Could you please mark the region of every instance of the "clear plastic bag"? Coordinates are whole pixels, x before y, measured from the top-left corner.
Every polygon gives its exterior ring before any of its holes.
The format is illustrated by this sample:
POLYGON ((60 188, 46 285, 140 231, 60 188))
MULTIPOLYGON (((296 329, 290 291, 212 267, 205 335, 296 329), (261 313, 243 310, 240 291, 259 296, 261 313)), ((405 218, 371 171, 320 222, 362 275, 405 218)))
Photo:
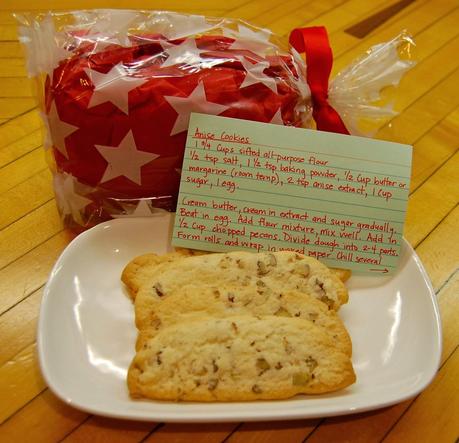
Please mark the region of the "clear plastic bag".
MULTIPOLYGON (((266 29, 260 29, 238 20, 155 11, 111 10, 62 12, 18 15, 20 40, 26 46, 28 72, 38 81, 39 105, 48 134, 44 144, 53 173, 57 203, 65 225, 79 230, 111 218, 150 215, 158 208, 175 210, 189 116, 192 111, 284 125, 313 127, 313 102, 306 78, 306 66, 303 58, 284 41, 266 29)), ((382 88, 398 83, 401 76, 413 64, 401 54, 413 44, 407 35, 402 34, 390 42, 375 47, 341 73, 330 83, 329 100, 352 133, 358 133, 359 120, 379 118, 392 113, 390 107, 374 105, 382 88)))

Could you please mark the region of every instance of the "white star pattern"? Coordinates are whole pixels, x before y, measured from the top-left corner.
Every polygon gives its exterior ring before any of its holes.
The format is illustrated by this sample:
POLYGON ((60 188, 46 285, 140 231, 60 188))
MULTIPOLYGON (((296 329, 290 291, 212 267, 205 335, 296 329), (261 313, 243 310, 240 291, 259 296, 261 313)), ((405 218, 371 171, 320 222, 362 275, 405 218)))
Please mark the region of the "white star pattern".
POLYGON ((159 33, 165 36, 169 40, 173 40, 192 35, 204 33, 215 26, 209 23, 204 16, 196 15, 187 15, 169 12, 162 12, 156 12, 154 18, 150 21, 150 25, 159 33))
POLYGON ((39 114, 42 121, 45 127, 44 141, 43 144, 44 150, 47 151, 52 145, 52 143, 49 124, 47 114, 43 113, 44 112, 39 111, 39 114))
POLYGON ((302 81, 300 78, 295 84, 296 84, 301 95, 303 99, 308 99, 311 97, 311 93, 308 85, 306 81, 302 81))
POLYGON ((101 183, 108 181, 119 176, 123 176, 141 186, 141 167, 159 157, 159 155, 152 153, 138 150, 131 130, 130 130, 120 143, 118 147, 95 145, 96 148, 108 163, 100 182, 101 183))
POLYGON ((280 125, 284 125, 283 118, 282 120, 281 108, 279 107, 275 114, 273 116, 269 123, 274 124, 280 125))
POLYGON ((306 77, 306 71, 305 62, 301 55, 292 46, 290 49, 293 59, 295 65, 297 69, 298 80, 294 80, 302 97, 305 98, 310 98, 310 90, 308 85, 306 81, 304 81, 306 77))
POLYGON ((74 36, 75 40, 77 41, 76 46, 80 46, 86 44, 93 44, 94 48, 92 49, 91 53, 96 53, 100 52, 110 46, 115 45, 121 46, 128 47, 132 46, 131 42, 127 36, 117 34, 118 37, 114 36, 110 36, 99 34, 94 35, 74 36))
POLYGON ((110 215, 114 218, 126 218, 143 217, 147 217, 155 215, 154 212, 154 208, 152 212, 149 205, 147 199, 141 199, 135 208, 131 213, 125 214, 112 214, 110 215))
POLYGON ((133 78, 128 75, 128 70, 124 67, 122 63, 119 63, 112 67, 108 73, 104 74, 97 71, 86 68, 85 72, 91 80, 95 87, 88 106, 90 108, 102 103, 110 101, 127 115, 129 111, 128 102, 129 92, 138 87, 147 81, 147 79, 133 78))
POLYGON ((65 47, 68 42, 68 37, 63 33, 56 31, 51 14, 47 14, 40 24, 40 26, 33 27, 19 26, 19 39, 27 49, 29 56, 27 59, 27 68, 29 76, 33 77, 43 73, 48 74, 52 81, 54 68, 58 67, 60 62, 72 56, 72 52, 65 49, 65 47), (37 51, 36 42, 40 42, 40 48, 46 48, 46 51, 37 51))
POLYGON ((54 48, 49 47, 49 54, 53 53, 52 56, 49 56, 48 64, 44 71, 47 72, 52 80, 54 69, 58 67, 60 62, 69 58, 74 55, 72 52, 65 49, 56 45, 54 48))
POLYGON ((188 97, 164 96, 165 99, 177 113, 178 116, 172 129, 170 135, 174 135, 187 129, 188 127, 190 115, 192 112, 196 112, 214 115, 218 115, 230 108, 223 105, 210 102, 207 101, 206 95, 203 83, 201 81, 188 97))
POLYGON ((95 39, 90 39, 90 43, 95 43, 94 50, 91 52, 96 53, 100 52, 104 50, 108 47, 113 45, 126 46, 124 47, 131 46, 129 39, 119 39, 114 37, 112 38, 102 37, 98 37, 95 39))
POLYGON ((86 22, 90 27, 91 33, 106 34, 121 33, 126 34, 131 26, 134 26, 134 22, 139 18, 139 14, 135 11, 127 10, 104 10, 82 11, 78 11, 73 13, 79 22, 86 22))
POLYGON ((254 84, 261 83, 265 85, 275 93, 277 93, 277 87, 275 79, 268 76, 263 73, 264 70, 269 67, 269 63, 265 61, 252 64, 242 56, 239 60, 243 66, 246 71, 246 76, 240 88, 244 88, 254 84))
POLYGON ((89 204, 93 202, 89 199, 84 197, 75 191, 75 183, 79 183, 72 175, 64 173, 56 173, 53 178, 55 192, 57 205, 63 217, 70 214, 78 223, 83 224, 81 216, 81 210, 85 208, 89 204))
POLYGON ((110 44, 118 44, 127 47, 132 46, 128 36, 130 27, 135 27, 135 22, 139 16, 138 12, 126 10, 96 10, 94 11, 76 11, 72 13, 76 21, 80 26, 84 25, 85 29, 89 30, 87 35, 76 38, 82 41, 86 41, 92 43, 96 43, 96 51, 99 51, 110 44))
POLYGON ((251 51, 256 54, 263 54, 268 48, 276 46, 269 41, 271 34, 270 30, 262 29, 259 31, 253 31, 249 28, 242 25, 238 25, 238 33, 231 31, 224 34, 236 40, 231 44, 229 49, 236 50, 246 50, 251 51))
POLYGON ((54 147, 60 152, 68 159, 68 154, 65 143, 65 139, 79 128, 75 126, 62 121, 60 118, 54 101, 53 100, 49 113, 44 121, 47 128, 47 139, 44 143, 48 143, 51 141, 54 147))
POLYGON ((305 61, 299 52, 292 46, 291 48, 290 46, 290 51, 292 55, 295 62, 299 65, 303 67, 305 66, 305 61))
POLYGON ((165 49, 165 53, 168 54, 168 57, 162 65, 162 67, 166 67, 181 64, 194 65, 199 64, 202 60, 200 56, 201 51, 197 48, 195 40, 191 38, 186 40, 182 43, 178 45, 171 45, 165 49))

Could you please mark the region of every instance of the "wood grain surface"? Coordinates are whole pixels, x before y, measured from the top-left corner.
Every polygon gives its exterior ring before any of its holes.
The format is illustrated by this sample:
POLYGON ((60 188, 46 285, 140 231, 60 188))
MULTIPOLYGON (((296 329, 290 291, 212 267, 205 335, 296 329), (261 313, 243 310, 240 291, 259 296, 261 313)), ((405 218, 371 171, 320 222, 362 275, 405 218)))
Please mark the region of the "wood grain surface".
POLYGON ((457 0, 284 0, 239 0, 182 2, 177 0, 42 0, 3 0, 0 4, 0 426, 0 442, 168 442, 238 443, 291 442, 456 442, 459 437, 459 209, 459 6, 457 0), (11 12, 35 9, 68 9, 94 7, 165 9, 219 16, 237 17, 268 28, 285 37, 294 26, 327 25, 335 57, 333 70, 335 74, 374 44, 389 39, 406 28, 416 40, 415 58, 418 64, 403 78, 395 100, 395 109, 400 113, 389 122, 377 128, 376 137, 412 144, 414 148, 412 178, 405 233, 426 267, 439 301, 444 337, 441 367, 432 384, 415 398, 385 409, 343 417, 266 423, 168 424, 125 421, 93 416, 75 409, 56 398, 48 389, 38 369, 35 340, 37 319, 43 288, 54 262, 73 236, 62 229, 52 190, 51 179, 42 148, 42 124, 36 107, 32 82, 27 78, 22 49, 17 41, 16 24, 11 12))

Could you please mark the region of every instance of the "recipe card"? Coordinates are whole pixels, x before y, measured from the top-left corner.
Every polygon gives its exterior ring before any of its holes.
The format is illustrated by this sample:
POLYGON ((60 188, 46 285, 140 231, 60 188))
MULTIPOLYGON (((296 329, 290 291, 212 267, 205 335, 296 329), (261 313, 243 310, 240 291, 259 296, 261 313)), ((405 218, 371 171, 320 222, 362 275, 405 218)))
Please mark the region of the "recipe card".
POLYGON ((201 114, 192 114, 189 125, 172 244, 176 246, 212 251, 250 250, 260 252, 285 250, 294 251, 319 259, 329 266, 350 269, 356 273, 387 274, 395 271, 399 258, 410 183, 412 146, 359 137, 201 114))

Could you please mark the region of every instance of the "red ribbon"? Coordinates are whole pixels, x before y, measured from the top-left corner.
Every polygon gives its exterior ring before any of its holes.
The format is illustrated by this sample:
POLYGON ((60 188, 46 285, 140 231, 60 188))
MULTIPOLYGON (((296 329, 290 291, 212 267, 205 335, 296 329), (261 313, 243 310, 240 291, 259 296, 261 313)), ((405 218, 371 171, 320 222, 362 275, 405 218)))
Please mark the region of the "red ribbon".
POLYGON ((317 130, 347 134, 349 133, 337 111, 328 103, 328 83, 333 61, 333 57, 327 34, 325 27, 310 27, 308 28, 298 28, 293 30, 290 35, 289 40, 290 44, 300 53, 305 53, 307 69, 306 74, 306 79, 311 91, 313 107, 313 117, 316 122, 317 130))

